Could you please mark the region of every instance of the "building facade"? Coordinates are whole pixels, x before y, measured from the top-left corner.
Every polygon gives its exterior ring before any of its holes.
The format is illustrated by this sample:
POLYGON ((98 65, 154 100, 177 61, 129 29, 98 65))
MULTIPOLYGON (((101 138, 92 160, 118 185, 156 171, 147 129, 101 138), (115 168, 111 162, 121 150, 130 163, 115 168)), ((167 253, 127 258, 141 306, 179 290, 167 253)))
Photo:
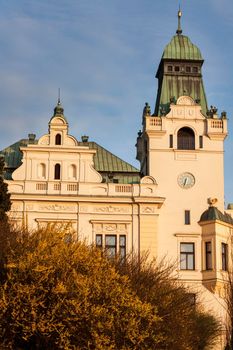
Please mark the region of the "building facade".
MULTIPOLYGON (((18 225, 24 224, 33 229, 49 223, 65 223, 73 228, 81 238, 107 249, 110 255, 120 254, 123 256, 132 251, 136 252, 149 251, 152 257, 165 257, 176 263, 179 278, 190 287, 191 292, 197 293, 206 308, 222 319, 223 327, 226 321, 226 315, 224 305, 224 287, 231 261, 231 240, 233 227, 232 208, 224 213, 224 141, 228 133, 226 113, 222 112, 219 116, 215 107, 208 108, 202 76, 203 59, 200 51, 180 29, 180 11, 178 15, 179 23, 176 34, 165 48, 157 71, 158 89, 153 114, 148 103, 144 106, 142 118, 142 131, 139 131, 137 141, 137 158, 140 163, 140 171, 112 154, 84 136, 81 142, 69 134, 68 125, 62 105, 59 101, 50 120, 48 133, 36 140, 35 135, 30 134, 28 139, 17 142, 2 151, 6 165, 6 178, 12 201, 12 207, 9 218, 18 225)), ((219 349, 223 349, 224 341, 219 341, 219 349)))

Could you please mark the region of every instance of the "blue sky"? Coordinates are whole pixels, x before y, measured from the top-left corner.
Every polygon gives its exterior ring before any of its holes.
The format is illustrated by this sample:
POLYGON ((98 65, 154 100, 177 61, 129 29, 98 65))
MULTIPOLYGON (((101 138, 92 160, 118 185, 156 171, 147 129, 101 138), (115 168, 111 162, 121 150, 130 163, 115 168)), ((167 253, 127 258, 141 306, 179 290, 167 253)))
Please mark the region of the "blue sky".
MULTIPOLYGON (((5 147, 22 138, 26 138, 29 132, 34 132, 38 137, 47 132, 47 126, 57 100, 58 88, 61 88, 61 98, 70 127, 70 133, 79 139, 84 134, 130 163, 139 166, 135 158, 135 145, 137 132, 141 127, 141 115, 144 104, 147 100, 153 109, 155 102, 157 82, 154 76, 164 48, 176 31, 179 0, 52 0, 2 0, 1 4, 0 19, 0 42, 1 46, 0 63, 0 104, 1 108, 0 149, 5 147)), ((233 202, 233 188, 232 184, 233 162, 233 47, 232 43, 233 29, 233 0, 180 0, 183 13, 182 22, 183 33, 189 36, 193 43, 199 47, 205 60, 203 70, 204 82, 209 105, 215 105, 219 111, 226 110, 229 118, 229 136, 225 143, 225 181, 226 203, 233 202)), ((214 185, 214 174, 209 174, 212 180, 214 185)))

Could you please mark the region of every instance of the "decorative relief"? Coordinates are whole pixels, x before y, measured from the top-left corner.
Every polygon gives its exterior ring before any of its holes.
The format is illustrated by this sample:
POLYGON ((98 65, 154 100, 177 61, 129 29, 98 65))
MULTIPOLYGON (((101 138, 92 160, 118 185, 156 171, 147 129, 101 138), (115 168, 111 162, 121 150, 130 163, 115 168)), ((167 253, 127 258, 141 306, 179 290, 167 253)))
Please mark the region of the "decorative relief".
POLYGON ((117 225, 115 224, 108 224, 104 225, 104 230, 109 231, 116 231, 117 227, 117 225))
POLYGON ((48 139, 44 139, 42 140, 41 140, 40 144, 43 145, 49 145, 49 140, 48 139))
POLYGON ((43 205, 39 206, 39 210, 58 211, 74 211, 76 210, 75 206, 69 206, 54 204, 50 204, 52 205, 43 205))
POLYGON ((186 105, 190 106, 195 104, 194 100, 191 97, 187 96, 183 96, 179 97, 177 101, 177 105, 186 105))
POLYGON ((111 206, 95 207, 94 210, 95 212, 102 213, 127 213, 129 212, 129 208, 123 207, 114 207, 110 205, 111 206))
POLYGON ((49 137, 46 133, 46 135, 44 135, 39 139, 38 144, 39 145, 49 145, 49 137))
POLYGON ((28 204, 26 207, 27 212, 28 211, 33 210, 34 206, 32 204, 28 204))
POLYGON ((155 179, 151 176, 145 176, 141 179, 140 183, 143 184, 157 184, 155 179))
POLYGON ((80 208, 80 212, 86 213, 87 211, 88 213, 88 207, 86 206, 81 206, 80 208))
POLYGON ((149 214, 150 214, 155 212, 155 208, 149 207, 143 207, 142 209, 142 213, 149 214))
POLYGON ((124 224, 119 224, 118 226, 118 230, 121 231, 126 231, 127 230, 127 226, 124 224))
POLYGON ((122 233, 127 234, 127 224, 113 223, 94 223, 94 225, 93 227, 96 234, 106 234, 111 233, 118 234, 116 233, 124 234, 122 233))

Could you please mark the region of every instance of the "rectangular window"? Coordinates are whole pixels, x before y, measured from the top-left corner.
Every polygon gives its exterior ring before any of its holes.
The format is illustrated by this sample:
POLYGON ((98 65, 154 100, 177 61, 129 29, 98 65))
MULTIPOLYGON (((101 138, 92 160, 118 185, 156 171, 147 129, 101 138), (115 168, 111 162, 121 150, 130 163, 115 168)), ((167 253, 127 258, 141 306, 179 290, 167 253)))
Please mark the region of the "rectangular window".
POLYGON ((102 240, 102 236, 103 235, 100 234, 96 235, 96 246, 102 248, 103 244, 102 240))
POLYGON ((167 68, 167 69, 170 73, 173 69, 173 68, 170 64, 167 68))
POLYGON ((106 235, 105 238, 105 247, 107 254, 110 258, 112 258, 116 256, 116 235, 106 235))
POLYGON ((221 245, 222 255, 222 270, 227 271, 228 269, 228 245, 226 243, 222 243, 221 245))
POLYGON ((191 67, 190 66, 186 66, 186 72, 189 73, 191 72, 191 67))
POLYGON ((190 225, 190 210, 185 210, 185 214, 184 212, 185 216, 184 218, 185 220, 185 225, 190 225))
POLYGON ((192 70, 193 73, 198 73, 198 67, 193 67, 192 70))
POLYGON ((171 133, 169 136, 169 148, 173 148, 173 136, 171 133))
POLYGON ((119 253, 121 258, 125 258, 126 256, 126 236, 124 235, 120 235, 119 240, 119 253))
POLYGON ((96 237, 96 247, 102 248, 106 250, 107 255, 111 258, 115 257, 118 253, 121 258, 125 258, 126 256, 126 235, 107 235, 97 234, 96 237))
POLYGON ((178 72, 180 71, 180 67, 179 66, 175 66, 175 71, 178 72))
POLYGON ((199 148, 203 148, 203 136, 199 136, 199 148))
POLYGON ((212 268, 212 246, 211 242, 205 242, 205 258, 206 270, 211 270, 212 268))
POLYGON ((180 243, 180 269, 183 270, 194 270, 195 268, 195 256, 194 247, 194 243, 180 243))

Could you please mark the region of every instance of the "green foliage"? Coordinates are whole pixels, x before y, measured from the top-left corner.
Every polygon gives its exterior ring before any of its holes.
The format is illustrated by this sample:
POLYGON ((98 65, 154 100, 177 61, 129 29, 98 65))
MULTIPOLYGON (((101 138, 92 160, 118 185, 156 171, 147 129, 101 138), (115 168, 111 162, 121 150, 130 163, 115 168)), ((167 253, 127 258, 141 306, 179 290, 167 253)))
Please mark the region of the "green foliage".
POLYGON ((7 219, 7 217, 6 212, 10 210, 11 206, 10 198, 10 194, 8 193, 7 186, 3 179, 4 164, 4 160, 0 155, 0 221, 6 221, 7 219))
POLYGON ((5 245, 5 249, 7 256, 7 278, 2 284, 0 290, 0 345, 6 349, 126 349, 153 349, 163 340, 157 330, 160 322, 156 307, 146 302, 142 302, 131 289, 127 277, 121 276, 99 250, 93 247, 89 248, 82 242, 73 240, 62 232, 52 229, 33 233, 21 232, 9 232, 5 245))

